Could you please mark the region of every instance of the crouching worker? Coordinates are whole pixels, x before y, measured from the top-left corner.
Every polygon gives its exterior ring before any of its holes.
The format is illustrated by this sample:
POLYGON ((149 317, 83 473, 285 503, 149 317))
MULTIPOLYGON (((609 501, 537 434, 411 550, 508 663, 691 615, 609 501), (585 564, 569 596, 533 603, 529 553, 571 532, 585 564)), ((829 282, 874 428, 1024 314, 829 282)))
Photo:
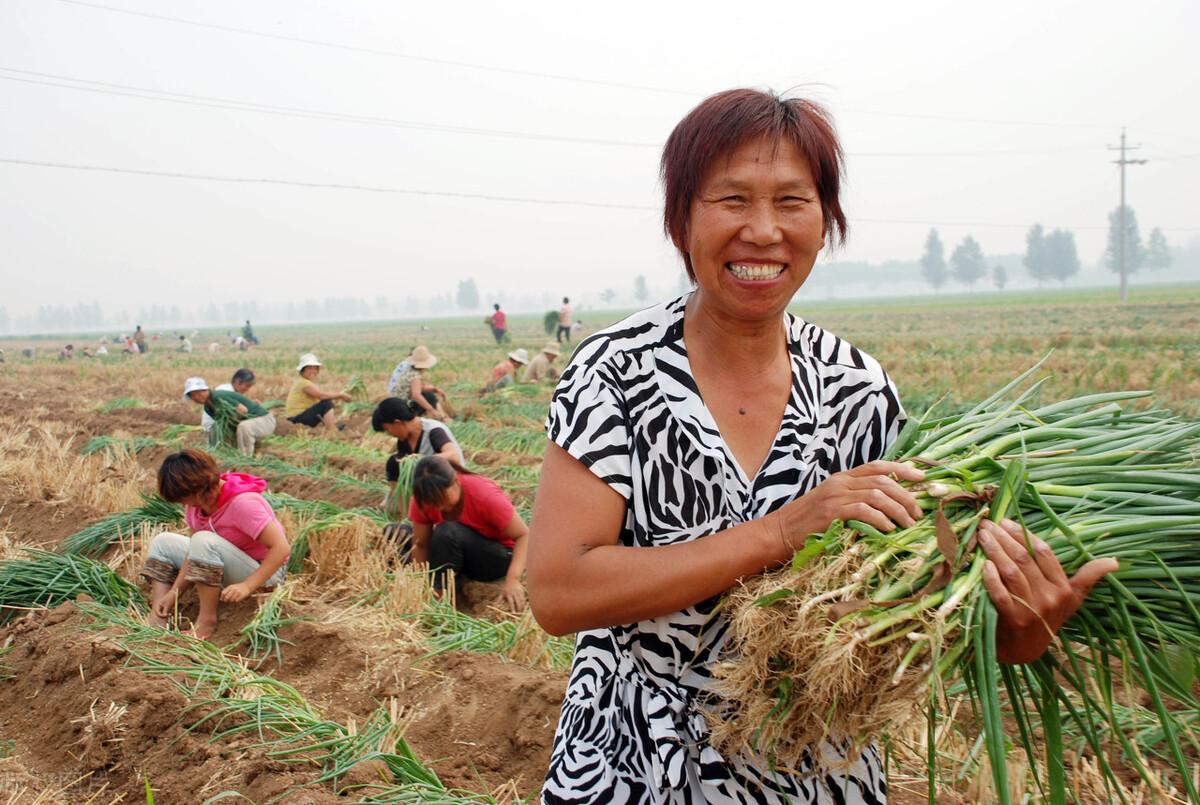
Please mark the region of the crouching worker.
MULTIPOLYGON (((234 390, 235 386, 231 385, 228 390, 220 388, 211 391, 202 377, 193 377, 186 380, 183 397, 202 406, 205 417, 202 421, 202 427, 207 423, 211 444, 216 430, 217 406, 229 406, 237 420, 236 439, 238 450, 247 455, 254 454, 257 439, 269 436, 275 432, 276 422, 274 417, 265 407, 234 390)), ((223 439, 225 434, 217 434, 217 440, 223 439)))
POLYGON ((467 578, 486 582, 504 579, 502 600, 514 612, 524 610, 526 600, 522 579, 525 572, 528 528, 504 492, 491 480, 471 473, 460 465, 441 456, 429 456, 421 459, 414 469, 410 513, 413 529, 412 562, 427 562, 434 573, 434 588, 439 592, 444 588, 446 571, 454 571, 456 579, 467 578))
POLYGON ((305 353, 300 359, 297 369, 299 376, 293 383, 286 400, 285 413, 290 422, 313 428, 324 424, 329 431, 336 427, 340 430, 345 427, 345 423, 337 423, 334 401, 344 401, 349 402, 353 399, 349 393, 325 391, 319 388, 315 382, 321 370, 322 364, 313 353, 305 353))
POLYGON ((214 459, 205 452, 190 449, 167 456, 158 472, 158 492, 165 500, 185 505, 185 522, 192 532, 191 536, 162 532, 152 540, 142 576, 152 581, 150 624, 166 628, 182 593, 194 583, 199 601, 199 614, 194 625, 195 636, 206 640, 216 628, 219 602, 238 603, 265 586, 274 587, 282 582, 291 548, 279 520, 262 494, 266 488, 265 480, 243 473, 220 473, 214 459))

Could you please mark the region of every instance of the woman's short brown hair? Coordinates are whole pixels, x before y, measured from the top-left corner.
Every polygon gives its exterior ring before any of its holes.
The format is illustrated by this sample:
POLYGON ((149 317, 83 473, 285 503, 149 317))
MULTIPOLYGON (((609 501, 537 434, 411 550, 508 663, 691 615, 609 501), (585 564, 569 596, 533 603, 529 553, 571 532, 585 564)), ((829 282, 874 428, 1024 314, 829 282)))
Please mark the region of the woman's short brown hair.
POLYGON ((704 100, 677 124, 664 147, 660 167, 665 196, 664 229, 682 255, 690 279, 696 279, 685 247, 691 205, 710 166, 719 158, 728 155, 745 142, 764 137, 776 143, 786 137, 807 160, 815 183, 823 214, 826 239, 832 244, 845 242, 847 226, 839 195, 844 156, 828 112, 818 104, 802 98, 785 98, 773 93, 749 89, 735 89, 719 93, 704 100))
POLYGON ((219 469, 215 461, 208 453, 191 448, 168 455, 163 461, 158 472, 158 490, 161 497, 170 502, 180 502, 191 496, 208 492, 219 483, 220 477, 219 469))

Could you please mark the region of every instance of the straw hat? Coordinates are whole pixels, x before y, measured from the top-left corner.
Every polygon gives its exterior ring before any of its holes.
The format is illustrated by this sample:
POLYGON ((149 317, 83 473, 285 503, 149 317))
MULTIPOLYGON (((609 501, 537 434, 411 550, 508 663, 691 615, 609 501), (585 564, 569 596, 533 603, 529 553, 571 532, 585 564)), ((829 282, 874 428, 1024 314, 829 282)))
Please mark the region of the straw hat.
POLYGON ((302 355, 299 360, 297 371, 301 371, 309 366, 322 366, 322 363, 320 362, 315 354, 310 352, 302 355))
POLYGON ((200 377, 191 377, 186 379, 182 399, 185 401, 190 401, 189 393, 198 390, 208 390, 209 388, 205 380, 200 377))
POLYGON ((547 344, 541 351, 553 357, 558 357, 561 353, 557 345, 555 344, 547 344))
POLYGON ((507 354, 510 359, 517 363, 524 365, 529 363, 529 358, 527 350, 523 348, 519 348, 507 354))
POLYGON ((431 353, 425 345, 418 345, 413 350, 410 356, 410 361, 413 367, 417 369, 427 369, 431 368, 438 362, 438 358, 431 353))

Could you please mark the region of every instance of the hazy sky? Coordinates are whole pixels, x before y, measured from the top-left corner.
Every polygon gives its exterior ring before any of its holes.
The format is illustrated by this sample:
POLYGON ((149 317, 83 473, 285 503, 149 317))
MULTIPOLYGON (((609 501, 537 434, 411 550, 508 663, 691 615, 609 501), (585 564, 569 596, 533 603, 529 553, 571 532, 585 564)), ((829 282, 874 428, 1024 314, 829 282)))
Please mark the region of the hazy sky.
POLYGON ((801 87, 833 110, 848 156, 851 237, 841 259, 915 258, 932 223, 949 244, 974 233, 988 253, 1021 251, 1029 223, 1075 228, 1081 259, 1092 263, 1103 249, 1105 216, 1117 203, 1117 170, 1108 151, 1124 124, 1150 164, 1129 168, 1129 193, 1144 233, 1160 225, 1176 245, 1200 236, 1200 69, 1200 2, 1100 2, 912 3, 482 2, 145 0, 0 0, 0 158, 137 170, 624 205, 631 210, 279 185, 214 182, 0 163, 0 303, 18 316, 39 305, 98 301, 108 309, 156 303, 186 307, 238 298, 275 303, 329 295, 425 297, 473 276, 482 288, 586 295, 610 286, 626 291, 640 272, 656 286, 674 286, 679 264, 660 232, 657 150, 672 127, 702 96, 733 86, 801 87), (397 122, 561 137, 538 139, 397 126, 397 122), (230 102, 306 110, 285 115, 225 108, 230 102), (146 90, 209 98, 180 103, 134 97, 146 90), (105 95, 47 84, 106 89, 105 95), (338 47, 272 38, 318 40, 338 47))

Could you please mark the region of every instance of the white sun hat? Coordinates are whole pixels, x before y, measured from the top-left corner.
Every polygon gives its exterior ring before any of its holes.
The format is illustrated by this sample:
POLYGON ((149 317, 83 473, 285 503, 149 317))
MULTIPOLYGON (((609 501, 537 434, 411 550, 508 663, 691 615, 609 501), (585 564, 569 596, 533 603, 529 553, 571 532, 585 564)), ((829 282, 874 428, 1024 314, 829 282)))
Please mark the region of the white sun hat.
POLYGON ((507 354, 507 356, 515 362, 525 365, 529 363, 529 356, 527 350, 523 348, 519 348, 507 354))
POLYGON ((320 362, 315 354, 310 352, 302 355, 299 360, 297 371, 301 371, 309 366, 322 366, 322 363, 320 362))
POLYGON ((204 379, 200 377, 191 377, 186 380, 182 397, 183 401, 190 401, 189 393, 198 390, 208 390, 209 387, 204 379))

